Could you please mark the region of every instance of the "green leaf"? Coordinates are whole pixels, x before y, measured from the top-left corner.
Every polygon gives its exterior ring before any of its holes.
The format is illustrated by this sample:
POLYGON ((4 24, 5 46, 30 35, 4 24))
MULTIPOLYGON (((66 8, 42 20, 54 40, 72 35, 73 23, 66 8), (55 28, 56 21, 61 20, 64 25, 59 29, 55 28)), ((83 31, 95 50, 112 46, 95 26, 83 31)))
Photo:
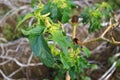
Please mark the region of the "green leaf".
POLYGON ((70 18, 70 11, 68 10, 64 10, 62 18, 62 22, 64 23, 68 22, 68 21, 70 18))
POLYGON ((119 68, 120 68, 120 60, 117 60, 117 62, 116 67, 119 68))
POLYGON ((31 3, 30 3, 33 8, 35 4, 35 3, 39 0, 32 0, 31 3))
POLYGON ((89 12, 89 10, 86 6, 83 11, 83 13, 82 11, 80 16, 84 19, 83 20, 82 22, 84 23, 88 23, 90 18, 90 15, 88 14, 89 12))
POLYGON ((82 56, 81 55, 78 59, 77 57, 77 71, 78 71, 82 72, 84 68, 88 68, 90 65, 86 59, 82 56))
POLYGON ((66 0, 68 5, 72 8, 75 8, 76 6, 76 4, 74 4, 73 0, 66 0))
POLYGON ((84 24, 89 23, 90 23, 90 26, 88 31, 91 32, 95 31, 96 30, 103 28, 102 27, 101 22, 102 24, 102 20, 108 21, 110 19, 111 15, 112 9, 110 5, 104 2, 102 4, 98 4, 94 5, 91 6, 91 4, 89 7, 85 7, 82 13, 81 12, 81 16, 83 19, 83 23, 86 23, 84 24))
POLYGON ((17 28, 26 20, 34 16, 33 15, 32 13, 29 13, 26 15, 25 16, 21 21, 20 20, 17 26, 17 28))
POLYGON ((101 28, 102 28, 101 21, 95 18, 92 18, 90 21, 89 33, 90 32, 92 32, 101 28))
POLYGON ((31 48, 35 56, 39 56, 41 60, 45 65, 49 67, 53 67, 54 61, 54 59, 52 55, 51 51, 48 46, 44 38, 43 37, 42 33, 41 35, 33 35, 29 37, 30 43, 31 48))
POLYGON ((87 57, 90 57, 90 52, 88 48, 85 47, 81 49, 83 50, 83 51, 87 57))
POLYGON ((42 27, 38 26, 34 28, 27 31, 23 29, 21 29, 22 33, 25 35, 39 35, 43 32, 45 27, 42 27))
POLYGON ((74 69, 75 68, 71 68, 69 72, 71 79, 72 80, 76 79, 77 75, 78 76, 74 69))
POLYGON ((53 9, 52 7, 51 13, 51 17, 55 23, 58 19, 57 20, 58 12, 57 14, 58 10, 58 9, 56 5, 55 5, 53 9))
POLYGON ((41 14, 45 14, 50 12, 51 8, 50 9, 51 5, 51 2, 49 2, 45 4, 41 12, 41 14))
POLYGON ((56 43, 57 41, 57 43, 60 47, 65 55, 66 54, 68 53, 68 49, 70 42, 69 45, 66 37, 66 36, 63 35, 62 31, 57 30, 52 33, 53 39, 56 43))
POLYGON ((91 67, 92 71, 95 70, 97 70, 99 68, 97 64, 92 64, 91 67))
POLYGON ((68 21, 70 19, 70 15, 71 13, 70 12, 73 7, 75 7, 75 3, 74 5, 73 0, 69 0, 59 1, 61 0, 57 1, 50 0, 47 4, 46 3, 41 13, 44 14, 48 13, 49 11, 50 13, 50 18, 55 22, 60 21, 64 23, 68 21))
POLYGON ((81 76, 82 78, 82 80, 91 80, 91 78, 87 76, 81 76))
POLYGON ((68 57, 64 55, 60 55, 61 62, 62 62, 64 70, 65 69, 69 69, 70 67, 69 58, 68 57))

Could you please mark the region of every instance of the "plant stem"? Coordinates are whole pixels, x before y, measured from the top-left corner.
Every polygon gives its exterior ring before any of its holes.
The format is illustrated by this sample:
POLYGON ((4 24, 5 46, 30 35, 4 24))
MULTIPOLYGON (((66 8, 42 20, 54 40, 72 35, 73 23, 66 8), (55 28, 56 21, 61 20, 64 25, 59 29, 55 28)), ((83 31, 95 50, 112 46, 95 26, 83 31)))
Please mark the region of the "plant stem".
POLYGON ((90 43, 93 42, 100 40, 102 39, 99 37, 97 38, 96 38, 86 42, 83 42, 82 45, 85 45, 90 43))
POLYGON ((72 38, 74 39, 76 36, 76 32, 77 24, 75 24, 77 23, 73 24, 73 31, 72 38))
POLYGON ((68 72, 67 70, 66 75, 66 80, 70 80, 69 70, 68 72))

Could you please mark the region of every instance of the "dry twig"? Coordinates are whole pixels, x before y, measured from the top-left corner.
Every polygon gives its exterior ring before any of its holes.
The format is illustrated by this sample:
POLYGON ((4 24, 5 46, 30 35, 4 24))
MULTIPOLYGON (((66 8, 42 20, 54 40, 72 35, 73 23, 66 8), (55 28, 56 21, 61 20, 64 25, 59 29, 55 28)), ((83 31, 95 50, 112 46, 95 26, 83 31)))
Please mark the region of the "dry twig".
MULTIPOLYGON (((104 72, 106 73, 102 75, 103 76, 98 79, 100 80, 108 80, 114 72, 115 72, 116 68, 117 61, 115 61, 112 65, 108 70, 109 71, 104 72)), ((118 53, 114 56, 118 58, 120 55, 120 53, 118 53)))
POLYGON ((18 72, 27 67, 28 68, 29 67, 33 67, 42 65, 44 64, 40 62, 36 63, 31 63, 31 62, 33 58, 33 56, 32 52, 27 60, 27 63, 24 63, 23 61, 23 63, 18 60, 19 55, 15 56, 17 57, 10 56, 10 52, 14 53, 13 52, 20 54, 18 53, 21 48, 19 47, 23 47, 21 46, 27 44, 25 43, 29 44, 28 40, 25 38, 21 38, 15 41, 6 43, 2 43, 0 44, 1 50, 2 50, 0 54, 0 58, 2 61, 0 64, 2 66, 12 62, 15 62, 17 66, 18 64, 19 68, 8 75, 5 74, 3 70, 0 70, 0 74, 5 78, 3 79, 10 80, 15 80, 11 78, 13 77, 12 76, 16 75, 18 72), (16 45, 17 43, 17 46, 15 50, 11 49, 13 48, 6 50, 8 51, 4 50, 5 48, 6 47, 14 45, 16 45))

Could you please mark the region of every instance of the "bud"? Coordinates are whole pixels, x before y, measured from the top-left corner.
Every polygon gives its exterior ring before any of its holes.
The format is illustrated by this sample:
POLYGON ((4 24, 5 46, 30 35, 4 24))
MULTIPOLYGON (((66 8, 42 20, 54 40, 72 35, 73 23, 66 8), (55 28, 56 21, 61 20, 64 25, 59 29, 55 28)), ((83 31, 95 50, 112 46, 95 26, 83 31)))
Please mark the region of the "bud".
POLYGON ((72 18, 71 22, 73 23, 77 23, 78 21, 78 15, 73 15, 72 18))

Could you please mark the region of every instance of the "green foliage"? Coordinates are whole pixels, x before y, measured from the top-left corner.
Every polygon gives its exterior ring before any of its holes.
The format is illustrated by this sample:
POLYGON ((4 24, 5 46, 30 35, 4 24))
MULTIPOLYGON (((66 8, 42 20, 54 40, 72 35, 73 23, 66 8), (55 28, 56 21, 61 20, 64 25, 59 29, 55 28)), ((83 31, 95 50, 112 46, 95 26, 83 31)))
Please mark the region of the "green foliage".
POLYGON ((94 71, 92 70, 97 70, 99 68, 98 65, 94 64, 91 65, 91 70, 94 71))
POLYGON ((45 27, 42 27, 38 26, 32 29, 28 30, 21 29, 22 33, 25 35, 41 35, 39 34, 43 33, 45 27))
POLYGON ((112 63, 117 62, 116 67, 119 68, 120 66, 120 59, 118 57, 120 56, 115 57, 117 56, 113 56, 109 58, 109 61, 112 63))
POLYGON ((24 21, 32 17, 34 15, 32 13, 28 13, 21 21, 20 20, 17 26, 17 28, 24 22, 26 22, 24 21))
POLYGON ((111 0, 107 0, 107 3, 111 5, 113 9, 119 9, 120 7, 120 0, 113 0, 115 1, 111 0))
POLYGON ((37 4, 38 0, 32 0, 31 2, 31 6, 34 7, 35 5, 36 2, 37 4))
POLYGON ((33 35, 35 36, 31 35, 30 34, 29 41, 30 39, 30 44, 31 48, 34 53, 34 54, 38 56, 38 54, 41 60, 45 65, 49 67, 53 67, 54 59, 52 56, 50 49, 47 44, 42 34, 40 35, 33 35))
POLYGON ((88 49, 84 47, 85 48, 81 48, 80 45, 75 44, 73 43, 71 38, 67 36, 66 35, 66 34, 62 28, 62 23, 68 22, 70 15, 71 10, 74 5, 72 1, 72 0, 51 0, 46 4, 44 5, 40 3, 39 5, 35 7, 33 13, 30 13, 25 16, 18 24, 19 27, 25 20, 30 18, 33 17, 35 21, 35 23, 34 23, 26 29, 22 29, 22 31, 28 38, 29 39, 31 48, 35 56, 39 56, 41 60, 46 66, 51 67, 57 69, 59 69, 57 76, 56 78, 55 76, 55 80, 61 79, 62 80, 64 79, 64 76, 65 72, 69 71, 71 76, 72 80, 77 79, 77 77, 78 76, 80 77, 79 73, 80 74, 82 74, 83 73, 85 68, 88 68, 90 64, 88 62, 84 57, 89 57, 90 55, 90 53, 88 49), (49 41, 51 41, 54 43, 50 44, 49 45, 49 41), (82 51, 83 53, 84 51, 85 55, 81 54, 82 51))
POLYGON ((83 50, 83 51, 87 57, 90 57, 90 52, 88 48, 85 47, 81 49, 83 50))
POLYGON ((61 47, 64 54, 67 54, 68 52, 68 47, 70 47, 70 44, 73 42, 68 39, 70 38, 66 38, 66 36, 61 32, 63 31, 57 30, 54 31, 50 34, 52 34, 52 38, 54 42, 55 42, 61 47))
POLYGON ((111 15, 112 10, 111 6, 108 4, 104 2, 102 4, 98 4, 94 6, 93 5, 88 7, 85 7, 82 13, 81 12, 81 16, 83 19, 83 23, 90 23, 89 32, 92 32, 101 28, 102 28, 101 22, 104 21, 108 21, 110 18, 112 14, 111 15))
POLYGON ((46 4, 45 5, 43 8, 42 12, 40 13, 45 14, 50 12, 50 18, 55 22, 60 21, 64 23, 68 22, 68 21, 70 18, 72 8, 76 7, 75 6, 75 5, 72 0, 51 0, 46 4))
POLYGON ((5 25, 3 28, 3 36, 9 41, 10 41, 20 38, 22 36, 23 36, 21 31, 19 30, 22 28, 17 28, 19 29, 15 30, 15 27, 8 24, 9 25, 5 25))

